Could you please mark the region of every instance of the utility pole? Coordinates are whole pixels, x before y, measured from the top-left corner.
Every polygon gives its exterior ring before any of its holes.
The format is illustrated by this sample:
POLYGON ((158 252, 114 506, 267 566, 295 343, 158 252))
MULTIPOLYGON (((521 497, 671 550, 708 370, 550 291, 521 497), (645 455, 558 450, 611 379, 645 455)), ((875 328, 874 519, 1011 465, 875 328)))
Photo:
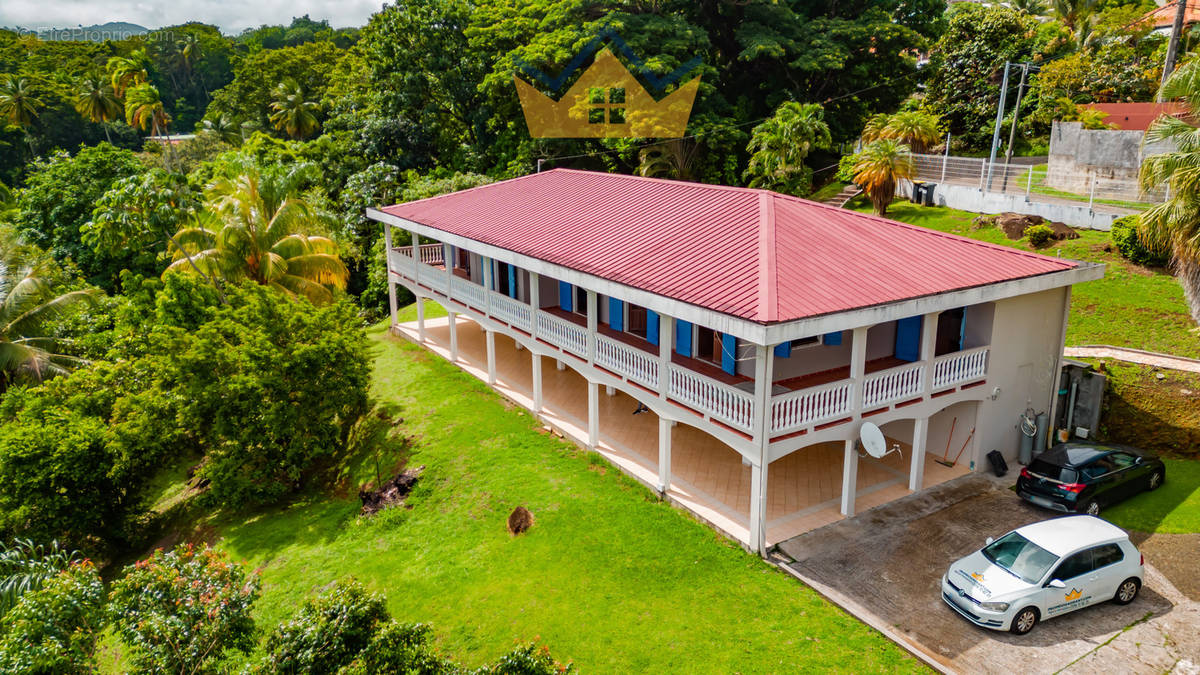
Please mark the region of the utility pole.
POLYGON ((1005 158, 1006 164, 1010 162, 1012 157, 1016 131, 1020 113, 1024 89, 1027 81, 1027 76, 1030 70, 1030 64, 1027 62, 1022 64, 1022 73, 1018 88, 1018 93, 1015 105, 1014 116, 1011 126, 1007 149, 1005 158))
POLYGON ((1004 65, 1004 70, 1001 89, 997 109, 997 113, 992 141, 989 161, 984 185, 982 187, 983 191, 989 190, 991 185, 992 174, 999 144, 1000 133, 1007 93, 1010 62, 1006 61, 1004 65))
MULTIPOLYGON (((1180 44, 1187 5, 1187 0, 1175 0, 1176 9, 1171 36, 1169 43, 1160 87, 1167 80, 1174 70, 1180 44)), ((1161 103, 1162 97, 1158 96, 1156 100, 1161 103)))

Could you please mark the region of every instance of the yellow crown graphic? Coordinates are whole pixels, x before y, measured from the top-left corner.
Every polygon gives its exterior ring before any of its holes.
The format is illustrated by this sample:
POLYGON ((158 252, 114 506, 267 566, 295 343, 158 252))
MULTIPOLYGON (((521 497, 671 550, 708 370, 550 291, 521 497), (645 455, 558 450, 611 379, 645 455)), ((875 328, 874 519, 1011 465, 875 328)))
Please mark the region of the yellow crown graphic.
POLYGON ((531 136, 546 138, 588 138, 647 137, 668 138, 684 136, 701 77, 695 77, 661 100, 656 100, 608 48, 597 53, 593 63, 558 101, 554 101, 514 74, 514 80, 531 136))
POLYGON ((1079 599, 1081 596, 1081 591, 1077 589, 1072 589, 1072 591, 1065 595, 1065 601, 1073 601, 1079 599))
POLYGON ((982 574, 975 572, 976 573, 971 573, 971 575, 972 579, 978 582, 982 582, 984 578, 982 574))

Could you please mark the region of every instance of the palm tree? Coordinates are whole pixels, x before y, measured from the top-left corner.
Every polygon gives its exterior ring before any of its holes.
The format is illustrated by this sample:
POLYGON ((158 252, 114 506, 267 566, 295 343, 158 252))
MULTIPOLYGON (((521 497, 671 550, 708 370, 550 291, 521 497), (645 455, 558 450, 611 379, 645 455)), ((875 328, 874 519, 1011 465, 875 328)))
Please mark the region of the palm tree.
POLYGON ((26 79, 9 75, 0 81, 0 117, 9 123, 22 128, 28 127, 38 118, 37 109, 43 106, 42 101, 35 96, 26 79))
POLYGON ((253 169, 235 177, 218 179, 207 190, 206 213, 190 226, 180 230, 171 241, 171 249, 175 260, 164 273, 180 271, 205 274, 230 282, 246 280, 273 287, 293 295, 303 295, 317 304, 333 300, 333 289, 344 289, 349 273, 338 256, 336 244, 328 238, 302 234, 318 226, 314 210, 291 190, 285 188, 288 177, 264 176, 253 169))
POLYGON ((42 268, 24 262, 19 255, 0 259, 0 392, 16 381, 23 380, 40 381, 47 377, 64 373, 71 367, 84 362, 80 359, 57 353, 58 343, 49 333, 51 323, 79 305, 94 302, 94 290, 75 291, 55 296, 42 268))
POLYGON ((318 103, 306 100, 301 86, 293 80, 285 80, 277 85, 273 92, 275 99, 269 106, 273 112, 268 119, 277 130, 285 131, 291 138, 302 139, 310 135, 318 129, 319 125, 316 114, 319 108, 318 103))
POLYGON ((1200 98, 1200 59, 1193 59, 1173 72, 1159 90, 1160 100, 1181 100, 1188 106, 1191 115, 1187 117, 1159 116, 1146 132, 1143 143, 1173 142, 1175 151, 1146 156, 1140 171, 1140 182, 1143 190, 1167 189, 1170 199, 1145 211, 1140 219, 1140 233, 1148 245, 1169 248, 1177 277, 1184 291, 1193 319, 1200 324, 1200 127, 1195 116, 1200 98))
POLYGON ((865 145, 881 139, 887 127, 890 117, 885 113, 878 113, 868 118, 861 134, 861 140, 865 145))
POLYGON ((76 86, 76 93, 74 99, 74 107, 81 116, 95 123, 103 124, 107 139, 111 142, 110 132, 106 123, 120 118, 122 111, 122 103, 116 96, 112 87, 105 77, 98 75, 87 75, 80 79, 76 86))
POLYGON ((880 138, 892 139, 904 145, 908 145, 913 153, 924 153, 941 139, 941 118, 937 115, 916 111, 897 112, 890 116, 881 132, 880 138))
POLYGON ((159 135, 161 130, 164 133, 171 117, 166 113, 157 88, 149 84, 141 84, 131 88, 126 92, 125 103, 125 113, 127 124, 143 130, 149 129, 152 135, 159 135))
POLYGON ((226 113, 222 113, 216 117, 203 120, 201 133, 209 134, 213 134, 221 140, 233 145, 240 145, 243 140, 240 126, 226 113))
POLYGON ((811 179, 811 171, 802 162, 813 149, 830 146, 831 140, 830 128, 823 118, 823 107, 817 104, 802 104, 794 102, 786 102, 778 108, 773 116, 755 127, 747 149, 751 155, 744 177, 749 178, 749 187, 761 187, 786 192, 795 193, 807 190, 811 179))
POLYGON ((1052 0, 1051 5, 1053 12, 1063 24, 1074 32, 1078 32, 1079 28, 1085 23, 1091 15, 1098 0, 1052 0))
POLYGON ((1009 4, 1011 8, 1019 12, 1035 16, 1044 16, 1047 12, 1048 8, 1044 0, 1011 0, 1009 4))
POLYGON ((36 544, 32 540, 16 538, 11 544, 0 542, 0 618, 14 607, 24 594, 41 589, 45 583, 72 565, 83 562, 85 558, 80 552, 68 549, 53 541, 47 546, 36 544))
POLYGON ((881 139, 864 147, 855 157, 853 182, 863 188, 870 196, 876 214, 881 216, 886 215, 887 206, 894 200, 896 187, 899 181, 913 178, 914 168, 910 148, 892 139, 881 139))
POLYGON ((700 145, 691 139, 671 139, 645 148, 639 151, 639 165, 637 171, 639 175, 688 181, 694 180, 692 170, 700 145))
POLYGON ((148 74, 145 66, 146 58, 144 50, 139 50, 132 53, 129 58, 121 57, 114 57, 109 59, 106 64, 106 69, 109 75, 111 84, 115 94, 119 98, 124 98, 127 89, 143 84, 148 81, 148 74))

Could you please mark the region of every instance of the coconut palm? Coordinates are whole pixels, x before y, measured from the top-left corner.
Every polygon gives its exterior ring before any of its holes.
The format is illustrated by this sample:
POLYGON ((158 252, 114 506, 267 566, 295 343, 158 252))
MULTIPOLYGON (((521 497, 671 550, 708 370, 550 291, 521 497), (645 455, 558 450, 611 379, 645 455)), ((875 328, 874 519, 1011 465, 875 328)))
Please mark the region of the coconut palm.
MULTIPOLYGON (((122 111, 122 103, 116 96, 112 87, 107 78, 99 75, 86 75, 77 82, 74 100, 74 107, 81 116, 95 123, 103 124, 120 118, 122 111)), ((105 125, 106 138, 111 142, 109 127, 105 125)))
POLYGON ((94 291, 75 291, 55 296, 42 268, 27 262, 20 255, 0 257, 0 392, 14 382, 24 380, 38 381, 65 372, 73 366, 82 363, 80 359, 58 353, 59 344, 50 334, 50 324, 76 306, 94 301, 94 291))
POLYGON ((157 88, 149 84, 141 84, 127 90, 125 98, 125 113, 127 124, 143 130, 150 130, 151 135, 158 135, 165 131, 171 117, 166 113, 157 88))
POLYGON ((1054 15, 1068 28, 1075 32, 1085 23, 1092 14, 1098 0, 1051 0, 1051 8, 1054 15))
POLYGON ((13 125, 23 128, 28 127, 38 118, 37 109, 44 106, 42 101, 35 96, 27 80, 9 75, 0 81, 0 118, 13 125))
POLYGON ((243 140, 241 128, 227 113, 221 113, 215 117, 204 119, 201 124, 202 128, 200 133, 210 134, 214 135, 221 140, 232 145, 240 145, 243 140))
POLYGON ((938 142, 942 136, 941 125, 941 118, 935 115, 918 111, 904 111, 890 116, 880 133, 880 138, 891 139, 908 146, 914 153, 923 153, 938 142))
POLYGON ((336 244, 328 238, 303 234, 318 227, 318 219, 313 209, 291 190, 284 189, 288 177, 264 176, 253 169, 232 178, 221 178, 208 187, 205 214, 176 234, 171 243, 171 251, 175 260, 165 272, 197 272, 230 282, 249 280, 321 303, 331 301, 334 289, 344 289, 349 273, 338 256, 336 244))
POLYGON ((853 183, 862 187, 868 194, 878 215, 886 215, 887 208, 894 198, 897 184, 902 180, 911 179, 915 173, 910 148, 892 139, 881 139, 866 146, 856 155, 853 167, 853 183))
POLYGON ((106 64, 106 69, 109 75, 111 85, 117 97, 124 98, 127 90, 147 82, 148 74, 145 64, 147 59, 143 50, 139 50, 132 53, 129 58, 121 57, 111 57, 106 64))
POLYGON ((1144 137, 1144 144, 1172 142, 1176 150, 1145 157, 1140 172, 1140 181, 1143 191, 1168 189, 1170 199, 1145 211, 1141 217, 1140 233, 1149 245, 1171 250, 1174 270, 1185 294, 1193 319, 1200 324, 1200 128, 1196 116, 1200 102, 1200 59, 1193 59, 1176 70, 1163 84, 1159 92, 1161 100, 1179 100, 1187 105, 1191 114, 1186 117, 1161 116, 1153 122, 1144 137))
POLYGON ((318 103, 306 100, 302 87, 293 80, 285 80, 277 85, 273 92, 274 100, 269 106, 273 112, 269 117, 270 122, 278 130, 284 131, 289 136, 296 139, 302 139, 314 133, 319 127, 316 113, 319 108, 318 103))
POLYGON ((817 104, 802 104, 794 102, 786 102, 777 108, 774 115, 754 128, 747 149, 751 155, 744 177, 749 179, 749 187, 761 187, 795 194, 807 190, 811 179, 811 170, 804 165, 804 160, 813 149, 827 147, 831 144, 830 128, 823 118, 823 108, 817 104))

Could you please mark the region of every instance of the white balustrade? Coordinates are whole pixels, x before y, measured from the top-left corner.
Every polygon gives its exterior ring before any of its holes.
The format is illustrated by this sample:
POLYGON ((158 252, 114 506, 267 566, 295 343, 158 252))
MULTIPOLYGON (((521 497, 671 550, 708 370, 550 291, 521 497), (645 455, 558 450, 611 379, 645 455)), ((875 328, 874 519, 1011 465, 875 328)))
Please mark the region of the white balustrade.
POLYGON ((602 335, 596 335, 596 364, 625 376, 649 388, 657 388, 659 375, 657 356, 649 354, 643 351, 602 335))
POLYGON ((413 277, 413 261, 411 256, 406 251, 393 249, 389 255, 390 263, 392 270, 410 279, 413 277))
POLYGON ((419 246, 419 251, 420 261, 428 265, 442 265, 444 262, 444 251, 443 244, 437 243, 432 244, 423 244, 419 246))
POLYGON ((531 327, 532 308, 527 304, 503 294, 494 291, 490 293, 492 299, 491 304, 492 314, 513 326, 529 331, 531 327))
POLYGON ((921 395, 924 377, 924 363, 916 362, 869 374, 864 378, 863 389, 863 408, 868 409, 921 395))
POLYGON ((852 411, 852 382, 845 380, 790 392, 772 398, 772 408, 771 429, 773 433, 787 433, 846 416, 852 411))
POLYGON ((709 378, 696 372, 671 364, 669 368, 670 376, 669 394, 672 398, 742 431, 750 432, 753 415, 754 402, 752 394, 709 378))
POLYGON ((539 311, 536 313, 538 336, 548 342, 573 353, 580 357, 587 358, 587 338, 588 334, 586 328, 562 319, 545 312, 539 311))
POLYGON ((445 270, 432 267, 423 263, 419 273, 419 283, 444 294, 448 292, 448 280, 445 270))
POLYGON ((973 349, 952 353, 934 359, 933 368, 932 386, 935 390, 964 383, 984 377, 987 372, 987 365, 988 347, 979 347, 973 349))
POLYGON ((486 291, 484 287, 469 280, 461 278, 456 276, 451 279, 451 288, 454 299, 481 311, 485 308, 486 302, 486 291))

